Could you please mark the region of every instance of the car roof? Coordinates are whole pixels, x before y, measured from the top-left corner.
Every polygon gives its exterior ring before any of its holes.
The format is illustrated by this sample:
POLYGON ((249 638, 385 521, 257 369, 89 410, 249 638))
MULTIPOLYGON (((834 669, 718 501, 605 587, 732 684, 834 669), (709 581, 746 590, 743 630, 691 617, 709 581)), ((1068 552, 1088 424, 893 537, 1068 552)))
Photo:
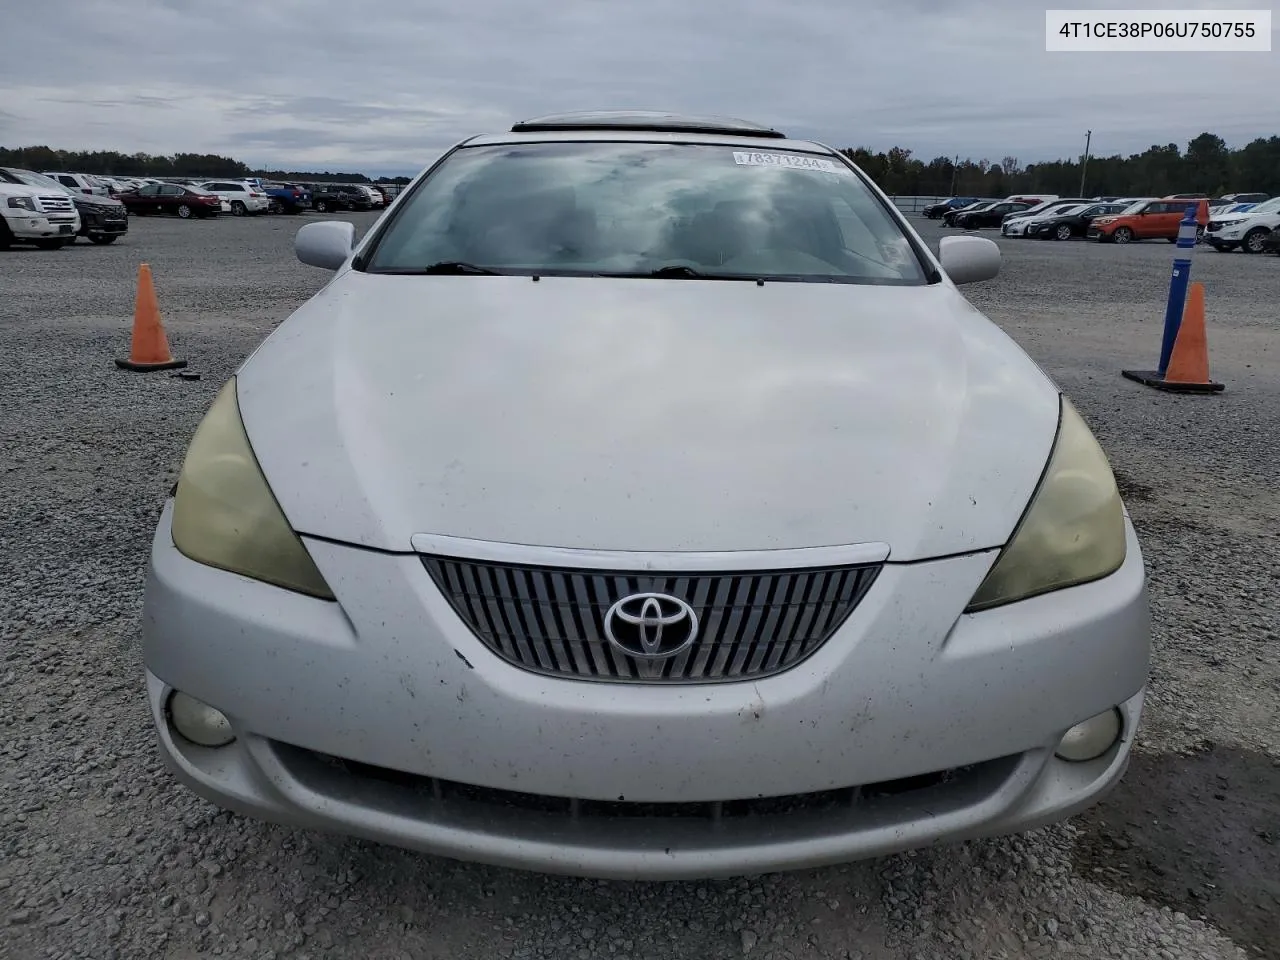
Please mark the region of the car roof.
POLYGON ((610 129, 655 132, 691 132, 759 137, 773 139, 788 139, 782 132, 751 121, 715 116, 693 116, 657 111, 584 111, 544 116, 519 122, 513 125, 510 132, 535 132, 593 130, 610 129))
POLYGON ((738 146, 754 149, 784 150, 832 155, 837 151, 812 141, 792 139, 779 130, 750 121, 720 116, 697 116, 655 111, 584 111, 544 116, 517 122, 507 132, 481 135, 465 141, 466 147, 528 142, 583 142, 587 141, 697 143, 738 146))
POLYGON ((812 141, 723 134, 704 133, 696 131, 647 131, 604 128, 584 128, 573 131, 546 131, 512 132, 475 136, 462 145, 466 147, 539 142, 621 142, 725 145, 751 150, 786 151, 812 153, 827 156, 838 155, 834 149, 812 141))

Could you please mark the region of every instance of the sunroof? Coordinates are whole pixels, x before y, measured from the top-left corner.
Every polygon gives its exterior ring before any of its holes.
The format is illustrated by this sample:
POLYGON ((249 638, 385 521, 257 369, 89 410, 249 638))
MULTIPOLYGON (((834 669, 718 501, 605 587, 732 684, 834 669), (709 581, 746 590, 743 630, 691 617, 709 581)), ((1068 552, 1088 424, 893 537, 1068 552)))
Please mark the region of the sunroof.
POLYGON ((784 133, 753 122, 731 118, 711 116, 692 116, 654 111, 601 111, 550 115, 519 122, 512 126, 511 132, 581 131, 595 129, 627 130, 653 132, 678 132, 760 137, 764 138, 785 139, 784 133))

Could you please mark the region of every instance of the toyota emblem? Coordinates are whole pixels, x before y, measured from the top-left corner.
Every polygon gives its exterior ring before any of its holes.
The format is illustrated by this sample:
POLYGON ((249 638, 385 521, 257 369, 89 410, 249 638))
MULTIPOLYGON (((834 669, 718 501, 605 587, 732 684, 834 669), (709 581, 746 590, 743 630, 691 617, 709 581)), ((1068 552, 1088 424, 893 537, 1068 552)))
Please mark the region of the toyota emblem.
POLYGON ((617 649, 630 656, 648 659, 663 659, 672 657, 687 649, 697 637, 698 619, 695 611, 687 602, 671 595, 658 593, 638 593, 621 598, 610 607, 604 617, 604 630, 606 638, 617 649))

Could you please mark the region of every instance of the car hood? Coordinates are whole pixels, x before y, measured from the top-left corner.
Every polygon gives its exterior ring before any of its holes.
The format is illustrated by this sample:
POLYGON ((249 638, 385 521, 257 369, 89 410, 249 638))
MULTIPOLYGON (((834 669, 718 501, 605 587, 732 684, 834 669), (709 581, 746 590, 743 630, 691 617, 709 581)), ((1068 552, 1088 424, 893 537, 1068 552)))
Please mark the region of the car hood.
POLYGON ((868 543, 888 543, 893 559, 912 560, 994 547, 1006 542, 1042 474, 1058 423, 1058 389, 1014 343, 948 283, 916 287, 589 278, 378 276, 344 270, 261 344, 238 374, 238 392, 248 438, 285 513, 297 531, 384 550, 407 551, 416 533, 556 547, 641 551, 730 551, 868 543))
POLYGON ((120 200, 106 196, 78 194, 70 194, 77 207, 92 209, 96 208, 104 210, 119 208, 125 206, 120 200))
POLYGON ((0 180, 0 196, 13 197, 30 197, 34 198, 43 195, 54 195, 53 189, 44 190, 24 184, 18 184, 0 180))

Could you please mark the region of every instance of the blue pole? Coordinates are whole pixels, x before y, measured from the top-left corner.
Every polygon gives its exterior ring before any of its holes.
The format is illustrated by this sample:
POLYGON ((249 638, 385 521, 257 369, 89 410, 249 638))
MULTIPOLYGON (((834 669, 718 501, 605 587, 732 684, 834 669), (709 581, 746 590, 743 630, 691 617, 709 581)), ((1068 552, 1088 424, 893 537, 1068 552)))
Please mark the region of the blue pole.
POLYGON ((1159 372, 1162 377, 1166 373, 1181 322, 1188 288, 1192 254, 1196 245, 1198 223, 1196 219, 1197 205, 1189 205, 1179 228, 1164 322, 1163 340, 1159 362, 1159 372))

